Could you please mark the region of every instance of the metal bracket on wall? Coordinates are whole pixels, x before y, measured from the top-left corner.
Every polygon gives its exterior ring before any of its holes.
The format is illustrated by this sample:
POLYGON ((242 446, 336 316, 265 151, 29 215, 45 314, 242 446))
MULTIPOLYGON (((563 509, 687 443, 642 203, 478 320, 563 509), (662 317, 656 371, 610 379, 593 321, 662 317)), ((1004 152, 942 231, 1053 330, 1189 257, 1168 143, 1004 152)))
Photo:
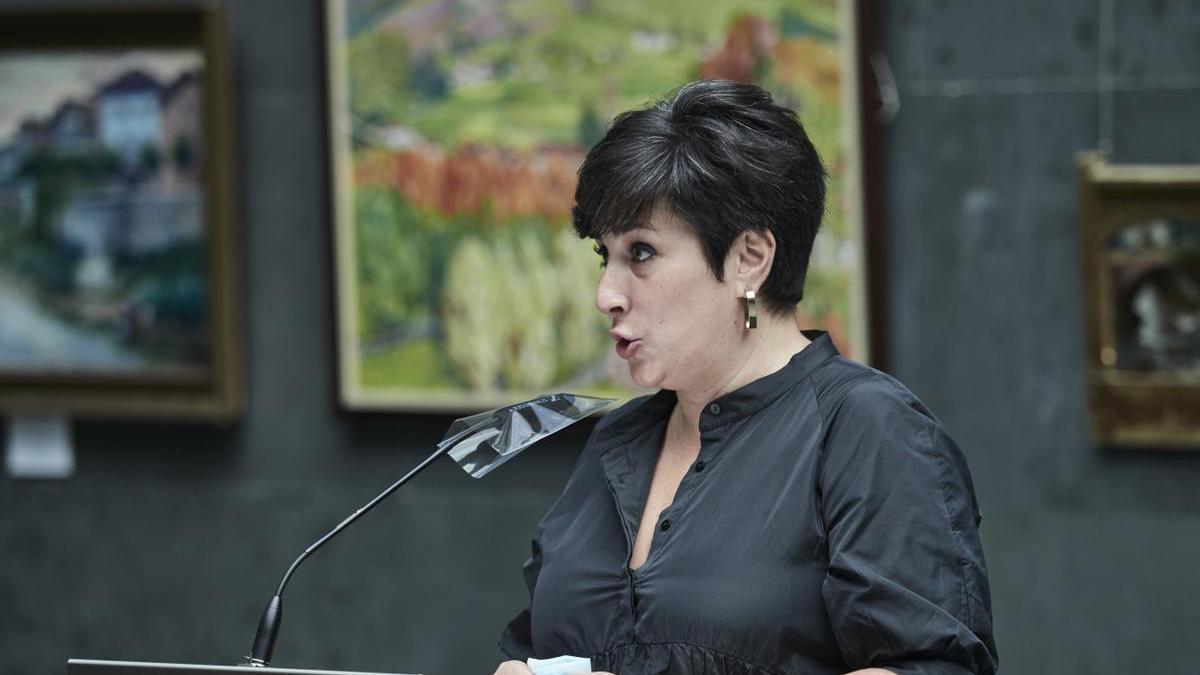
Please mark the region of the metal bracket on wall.
POLYGON ((47 414, 33 415, 10 416, 5 455, 5 465, 8 476, 12 478, 54 480, 71 478, 75 470, 75 454, 70 432, 70 418, 64 415, 47 414))
POLYGON ((891 123, 898 114, 901 108, 901 102, 898 88, 892 68, 886 54, 880 51, 874 51, 870 58, 880 102, 880 106, 876 113, 876 120, 879 125, 885 126, 891 123))

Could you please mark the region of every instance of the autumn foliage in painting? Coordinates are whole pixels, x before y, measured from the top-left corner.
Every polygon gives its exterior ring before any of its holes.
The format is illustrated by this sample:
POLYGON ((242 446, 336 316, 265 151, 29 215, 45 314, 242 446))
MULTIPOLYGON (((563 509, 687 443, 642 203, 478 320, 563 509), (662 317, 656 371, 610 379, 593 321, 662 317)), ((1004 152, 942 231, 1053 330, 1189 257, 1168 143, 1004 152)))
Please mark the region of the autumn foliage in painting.
POLYGON ((577 178, 576 173, 585 153, 579 148, 539 148, 528 152, 493 145, 465 144, 451 151, 426 143, 416 147, 391 153, 376 153, 363 156, 355 166, 355 184, 363 186, 389 186, 413 204, 445 216, 469 216, 496 223, 537 216, 548 222, 563 221, 569 217, 577 178))

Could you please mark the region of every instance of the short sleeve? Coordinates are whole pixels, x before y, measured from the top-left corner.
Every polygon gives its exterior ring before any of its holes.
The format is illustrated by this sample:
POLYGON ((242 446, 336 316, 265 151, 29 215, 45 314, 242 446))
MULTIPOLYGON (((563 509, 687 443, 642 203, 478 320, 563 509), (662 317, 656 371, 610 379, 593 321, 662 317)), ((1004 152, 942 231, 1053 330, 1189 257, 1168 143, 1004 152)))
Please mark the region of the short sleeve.
MULTIPOLYGON (((511 659, 524 661, 533 656, 531 619, 530 608, 525 608, 513 620, 509 622, 502 634, 498 644, 501 651, 511 659)), ((542 560, 541 546, 536 538, 531 543, 531 557, 524 563, 523 570, 524 578, 532 600, 533 592, 540 572, 542 560)))
POLYGON ((820 510, 829 550, 829 564, 822 592, 843 659, 853 668, 878 667, 904 674, 994 674, 998 661, 992 635, 990 600, 985 563, 978 535, 979 513, 969 472, 960 450, 928 411, 900 383, 878 374, 855 384, 832 409, 822 411, 827 425, 820 471, 820 510))

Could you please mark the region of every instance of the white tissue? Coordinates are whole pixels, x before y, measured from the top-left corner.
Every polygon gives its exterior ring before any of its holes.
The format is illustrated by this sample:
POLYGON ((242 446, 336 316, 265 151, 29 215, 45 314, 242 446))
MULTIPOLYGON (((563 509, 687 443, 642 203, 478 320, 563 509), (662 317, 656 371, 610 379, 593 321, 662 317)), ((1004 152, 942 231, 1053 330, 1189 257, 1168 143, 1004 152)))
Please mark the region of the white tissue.
POLYGON ((535 675, 566 675, 578 673, 592 673, 590 658, 563 655, 550 659, 541 660, 529 658, 526 663, 535 675))

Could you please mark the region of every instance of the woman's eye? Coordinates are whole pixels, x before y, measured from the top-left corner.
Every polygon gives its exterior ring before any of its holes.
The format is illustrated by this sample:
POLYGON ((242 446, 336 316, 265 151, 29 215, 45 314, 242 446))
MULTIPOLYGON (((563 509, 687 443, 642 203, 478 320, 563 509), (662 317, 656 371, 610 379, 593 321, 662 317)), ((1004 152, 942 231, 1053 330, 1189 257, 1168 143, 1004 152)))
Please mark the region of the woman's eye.
POLYGON ((631 260, 636 263, 646 262, 655 255, 654 249, 648 245, 640 243, 633 245, 631 249, 631 260))

